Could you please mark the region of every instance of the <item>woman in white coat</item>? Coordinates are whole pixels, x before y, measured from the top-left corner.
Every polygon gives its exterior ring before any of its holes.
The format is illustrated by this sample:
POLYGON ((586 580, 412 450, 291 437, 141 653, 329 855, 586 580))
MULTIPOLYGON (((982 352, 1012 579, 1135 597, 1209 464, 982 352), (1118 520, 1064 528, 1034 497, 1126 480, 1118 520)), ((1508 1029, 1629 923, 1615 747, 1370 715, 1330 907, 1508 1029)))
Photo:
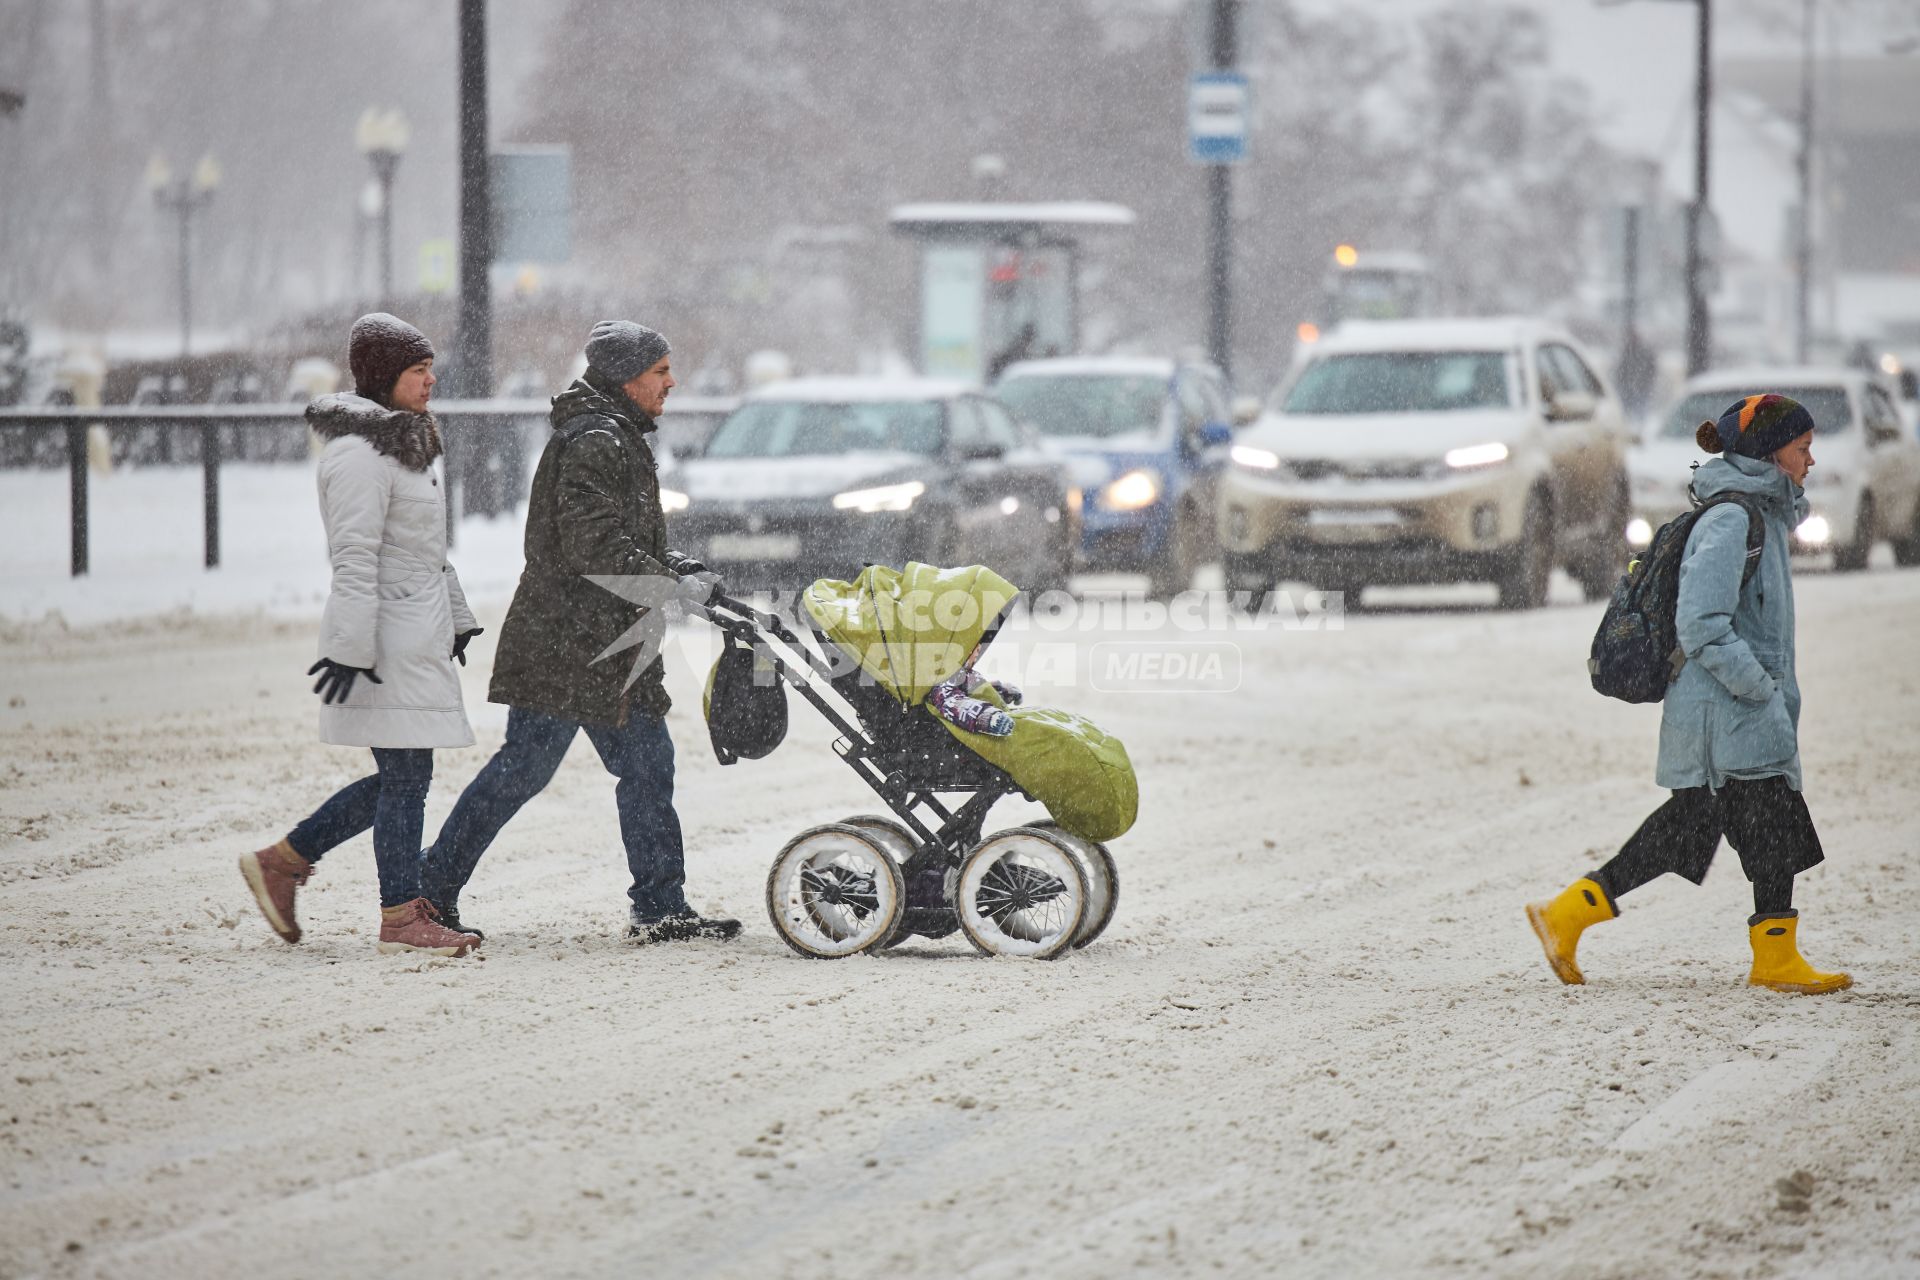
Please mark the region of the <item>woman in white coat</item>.
POLYGON ((323 396, 307 408, 308 424, 326 442, 318 464, 318 492, 332 569, 331 592, 323 614, 316 685, 322 742, 371 749, 377 771, 341 789, 275 845, 240 858, 241 871, 270 925, 289 944, 301 940, 293 900, 324 852, 372 828, 381 894, 380 952, 422 951, 462 956, 480 942, 478 934, 445 928, 419 889, 419 861, 425 797, 432 778, 433 748, 473 745, 454 661, 479 631, 446 553, 446 492, 434 463, 442 454, 438 424, 428 409, 434 379, 432 345, 420 331, 390 315, 375 312, 356 321, 349 342, 356 393, 323 396))

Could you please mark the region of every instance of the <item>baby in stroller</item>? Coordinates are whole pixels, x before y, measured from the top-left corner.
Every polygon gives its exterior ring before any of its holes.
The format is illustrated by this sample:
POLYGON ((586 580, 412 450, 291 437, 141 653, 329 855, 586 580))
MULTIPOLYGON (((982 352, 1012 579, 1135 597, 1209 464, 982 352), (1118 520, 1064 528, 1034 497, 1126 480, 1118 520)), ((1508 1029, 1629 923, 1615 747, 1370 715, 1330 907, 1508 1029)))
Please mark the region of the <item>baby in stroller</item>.
POLYGON ((962 671, 932 689, 926 702, 936 716, 960 729, 1000 737, 1011 736, 1015 722, 1003 707, 1017 705, 1023 700, 1018 687, 999 681, 987 681, 973 669, 990 638, 975 647, 964 664, 962 671), (990 683, 1001 699, 998 705, 973 696, 983 683, 990 683))
POLYGON ((741 678, 754 664, 769 665, 840 733, 833 747, 887 805, 893 816, 857 815, 801 832, 777 855, 768 882, 768 908, 775 930, 803 956, 839 957, 897 944, 915 933, 935 938, 959 929, 983 952, 1049 958, 1090 942, 1107 926, 1117 899, 1117 873, 1106 844, 1133 825, 1138 789, 1123 744, 1083 717, 1053 708, 1024 706, 1018 689, 981 678, 974 669, 1020 592, 983 565, 949 569, 910 562, 904 569, 870 565, 852 581, 820 580, 801 596, 811 645, 776 618, 726 598, 713 602, 708 617, 726 632, 729 650, 751 649, 753 659, 721 657, 709 686, 708 723, 719 757, 767 754, 772 744, 737 750, 752 726, 786 721, 782 685, 741 678), (984 818, 997 799, 1016 794, 1044 805, 1051 818, 983 836, 984 818), (955 809, 942 797, 967 796, 955 809))

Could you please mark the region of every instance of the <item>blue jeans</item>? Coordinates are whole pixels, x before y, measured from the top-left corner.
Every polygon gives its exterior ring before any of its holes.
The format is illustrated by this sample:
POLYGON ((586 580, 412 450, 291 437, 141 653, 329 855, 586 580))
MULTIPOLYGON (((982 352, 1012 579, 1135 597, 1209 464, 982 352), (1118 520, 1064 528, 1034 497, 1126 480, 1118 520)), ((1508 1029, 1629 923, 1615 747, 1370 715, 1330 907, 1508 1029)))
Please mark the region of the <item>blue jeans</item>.
POLYGON ((635 711, 626 725, 615 728, 589 725, 518 707, 510 708, 504 745, 464 790, 432 846, 422 854, 422 892, 439 907, 454 905, 480 859, 506 823, 551 780, 576 734, 583 728, 606 768, 616 779, 615 801, 633 884, 628 892, 636 919, 652 920, 686 911, 682 833, 673 804, 674 751, 664 718, 635 711))
POLYGON ((398 906, 419 896, 419 849, 424 819, 424 806, 433 771, 432 749, 373 748, 372 752, 378 771, 339 790, 286 836, 288 843, 303 859, 315 864, 330 849, 372 828, 382 906, 398 906))

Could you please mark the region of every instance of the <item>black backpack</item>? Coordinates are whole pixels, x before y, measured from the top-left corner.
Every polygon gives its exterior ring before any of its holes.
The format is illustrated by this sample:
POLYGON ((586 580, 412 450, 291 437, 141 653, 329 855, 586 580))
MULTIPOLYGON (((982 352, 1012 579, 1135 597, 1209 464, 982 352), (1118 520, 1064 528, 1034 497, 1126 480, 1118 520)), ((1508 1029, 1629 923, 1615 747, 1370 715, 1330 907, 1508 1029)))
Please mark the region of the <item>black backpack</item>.
POLYGON ((1708 501, 1662 525, 1641 557, 1633 561, 1615 588, 1592 643, 1588 665, 1592 687, 1601 694, 1631 703, 1660 702, 1687 659, 1677 640, 1676 608, 1681 564, 1691 532, 1704 512, 1728 502, 1739 504, 1748 514, 1747 546, 1742 575, 1743 588, 1757 567, 1766 535, 1761 514, 1750 501, 1735 495, 1724 495, 1708 501))
POLYGON ((773 658, 762 646, 751 646, 729 634, 709 676, 702 705, 718 763, 728 766, 740 759, 763 759, 783 742, 789 724, 784 681, 773 658))

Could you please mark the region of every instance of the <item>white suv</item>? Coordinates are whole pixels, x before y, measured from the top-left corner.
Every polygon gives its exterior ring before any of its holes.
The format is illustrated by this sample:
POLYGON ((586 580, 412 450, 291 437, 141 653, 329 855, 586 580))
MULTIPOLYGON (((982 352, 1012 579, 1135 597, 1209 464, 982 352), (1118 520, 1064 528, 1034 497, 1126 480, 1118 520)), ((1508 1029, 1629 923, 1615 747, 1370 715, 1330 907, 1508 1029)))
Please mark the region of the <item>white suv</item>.
POLYGON ((1864 569, 1873 546, 1880 539, 1891 541, 1898 564, 1920 564, 1920 444, 1905 425, 1891 395, 1872 375, 1848 369, 1781 367, 1714 372, 1696 376, 1630 455, 1634 517, 1627 530, 1630 544, 1646 546, 1656 528, 1688 508, 1691 465, 1705 460, 1694 439, 1698 427, 1750 394, 1774 392, 1802 402, 1815 419, 1814 465, 1805 488, 1811 514, 1796 530, 1793 550, 1807 555, 1832 551, 1836 570, 1864 569))
POLYGON ((1274 396, 1264 415, 1236 437, 1217 509, 1229 589, 1259 591, 1281 578, 1352 592, 1368 585, 1493 580, 1505 608, 1535 607, 1544 602, 1551 568, 1564 564, 1590 595, 1607 593, 1624 564, 1628 495, 1624 455, 1628 436, 1618 399, 1584 351, 1566 332, 1540 321, 1507 319, 1347 323, 1314 347, 1274 396))

